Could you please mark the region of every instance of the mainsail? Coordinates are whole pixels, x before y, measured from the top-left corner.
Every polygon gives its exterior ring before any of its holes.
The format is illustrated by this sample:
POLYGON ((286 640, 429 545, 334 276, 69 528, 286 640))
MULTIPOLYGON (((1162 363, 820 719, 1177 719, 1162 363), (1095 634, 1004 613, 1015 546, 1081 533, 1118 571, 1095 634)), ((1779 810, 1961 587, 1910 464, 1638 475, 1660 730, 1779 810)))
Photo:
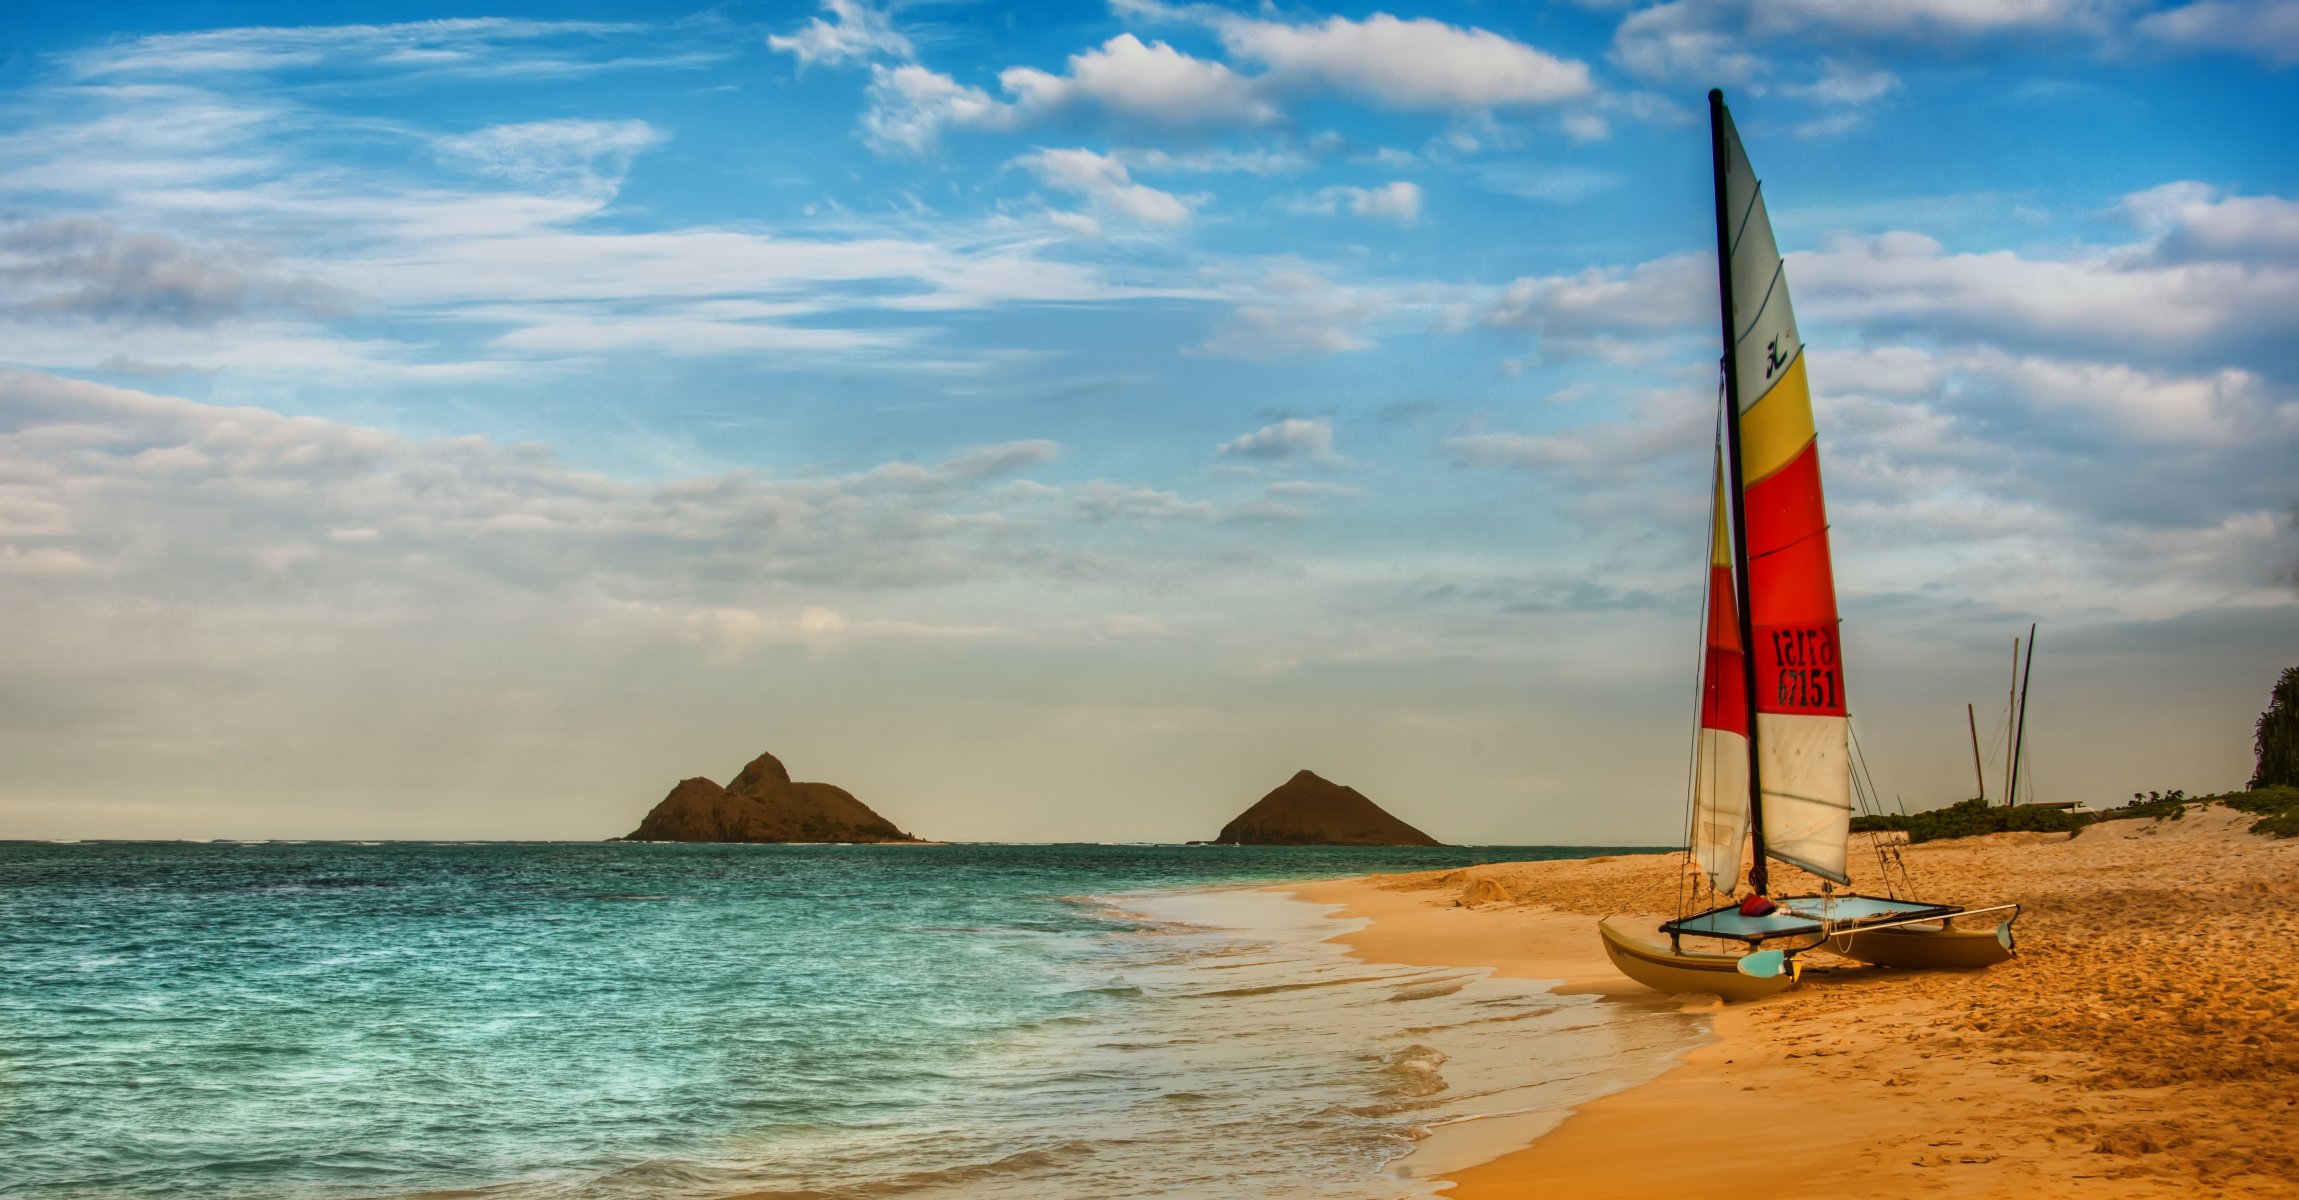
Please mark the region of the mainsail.
POLYGON ((1754 721, 1751 788, 1761 788, 1757 828, 1766 855, 1843 883, 1852 806, 1842 656, 1814 422, 1802 351, 1779 254, 1756 177, 1720 94, 1711 95, 1718 174, 1720 247, 1723 252, 1728 399, 1732 407, 1737 549, 1745 568, 1745 643, 1754 721))
POLYGON ((1718 461, 1713 511, 1710 564, 1693 791, 1693 826, 1690 839, 1695 862, 1713 891, 1729 894, 1737 887, 1749 825, 1748 724, 1746 658, 1741 641, 1731 534, 1728 526, 1724 468, 1718 461))

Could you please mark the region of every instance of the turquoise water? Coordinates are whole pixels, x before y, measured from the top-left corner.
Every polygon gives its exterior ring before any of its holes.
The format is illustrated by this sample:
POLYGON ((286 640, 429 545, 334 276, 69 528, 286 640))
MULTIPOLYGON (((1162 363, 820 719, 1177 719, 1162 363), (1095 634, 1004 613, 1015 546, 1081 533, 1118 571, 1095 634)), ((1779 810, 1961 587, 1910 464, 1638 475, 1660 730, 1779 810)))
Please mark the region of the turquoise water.
POLYGON ((483 1187, 489 1196, 718 1196, 750 1191, 829 1196, 1416 1195, 1392 1163, 1430 1123, 1570 1101, 1625 1057, 1657 1062, 1686 1035, 1681 1021, 1628 1019, 1483 974, 1366 967, 1320 941, 1335 928, 1313 905, 1225 885, 1600 852, 1542 847, 1409 850, 1091 846, 808 846, 0 843, 0 1195, 34 1198, 173 1196, 322 1199, 483 1187), (1508 1077, 1466 1078, 1497 1057, 1508 1077))

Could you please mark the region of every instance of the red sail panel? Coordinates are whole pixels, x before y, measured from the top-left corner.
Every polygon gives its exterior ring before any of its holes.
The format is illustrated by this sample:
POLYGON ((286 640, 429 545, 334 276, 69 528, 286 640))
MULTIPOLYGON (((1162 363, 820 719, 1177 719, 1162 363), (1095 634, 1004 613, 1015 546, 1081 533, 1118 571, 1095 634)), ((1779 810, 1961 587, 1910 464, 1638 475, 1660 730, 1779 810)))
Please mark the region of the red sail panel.
POLYGON ((1701 728, 1721 730, 1746 736, 1750 729, 1746 698, 1746 657, 1741 640, 1731 544, 1720 462, 1712 512, 1712 529, 1707 621, 1699 718, 1701 728))
POLYGON ((1838 619, 1816 441, 1807 444, 1781 470, 1743 490, 1746 509, 1757 712, 1845 716, 1846 712, 1838 619))
POLYGON ((1711 554, 1694 779, 1694 816, 1690 843, 1696 863, 1713 890, 1729 894, 1737 885, 1749 823, 1748 739, 1751 725, 1746 701, 1747 667, 1741 637, 1722 463, 1720 458, 1712 510, 1711 554))
POLYGON ((1749 729, 1746 683, 1746 657, 1740 645, 1733 574, 1729 566, 1711 568, 1710 591, 1710 613, 1699 718, 1701 727, 1746 735, 1749 729))

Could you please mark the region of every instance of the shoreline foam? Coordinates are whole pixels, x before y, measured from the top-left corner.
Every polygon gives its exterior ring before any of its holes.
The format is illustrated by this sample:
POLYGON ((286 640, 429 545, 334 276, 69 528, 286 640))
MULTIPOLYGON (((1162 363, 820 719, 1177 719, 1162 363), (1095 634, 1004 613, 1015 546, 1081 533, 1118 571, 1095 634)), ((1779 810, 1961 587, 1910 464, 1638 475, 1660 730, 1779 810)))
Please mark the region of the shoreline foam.
MULTIPOLYGON (((1714 1009, 1713 1038, 1655 1079, 1594 1099, 1552 1124, 1470 1166, 1435 1137, 1417 1174, 1442 1174, 1453 1200, 1530 1196, 1662 1197, 1713 1190, 1722 1178, 1760 1170, 1768 1187, 1809 1195, 1936 1196, 1992 1200, 2071 1194, 2108 1197, 2299 1196, 2299 1159, 2288 1134, 2299 1113, 2299 1001, 2289 965, 2299 960, 2299 845, 2247 834, 2243 815, 2207 809, 2180 821, 2103 823, 2078 835, 2010 834, 1908 847, 1901 854, 1920 893, 1951 902, 2023 901, 2019 958, 1981 973, 1842 971, 1766 1001, 1714 1009)), ((1659 912, 1673 907, 1673 856, 1639 855, 1374 877, 1285 888, 1371 923, 1333 938, 1369 961, 1489 967, 1504 975, 1563 980, 1557 991, 1596 994, 1607 1004, 1672 1005, 1614 973, 1600 951, 1592 922, 1614 912, 1659 912)))

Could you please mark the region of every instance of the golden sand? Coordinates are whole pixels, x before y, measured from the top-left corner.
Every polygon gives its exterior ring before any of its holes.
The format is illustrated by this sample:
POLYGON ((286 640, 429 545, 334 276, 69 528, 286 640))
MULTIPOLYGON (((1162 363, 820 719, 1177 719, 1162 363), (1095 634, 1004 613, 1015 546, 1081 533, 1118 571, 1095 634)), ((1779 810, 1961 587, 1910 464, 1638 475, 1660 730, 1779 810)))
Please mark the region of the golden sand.
MULTIPOLYGON (((2005 834, 1901 848, 1915 896, 1966 905, 2021 901, 2017 958, 1980 972, 1898 972, 1846 965, 1772 999, 1717 1010, 1712 1041, 1655 1082, 1591 1102, 1530 1146, 1450 1176, 1455 1199, 1683 1196, 1743 1189, 1807 1197, 2299 1196, 2299 842, 2251 836, 2246 815, 2208 808, 2175 821, 2116 821, 2071 834, 2005 834)), ((1491 967, 1508 976, 1551 979, 1621 1004, 1668 1003, 1619 976, 1601 954, 1593 917, 1674 911, 1678 855, 1489 866, 1288 888, 1373 923, 1341 940, 1370 961, 1491 967)), ((1877 869, 1865 838, 1854 850, 1854 877, 1873 890, 1877 869)), ((1817 880, 1775 879, 1781 893, 1817 880)))

